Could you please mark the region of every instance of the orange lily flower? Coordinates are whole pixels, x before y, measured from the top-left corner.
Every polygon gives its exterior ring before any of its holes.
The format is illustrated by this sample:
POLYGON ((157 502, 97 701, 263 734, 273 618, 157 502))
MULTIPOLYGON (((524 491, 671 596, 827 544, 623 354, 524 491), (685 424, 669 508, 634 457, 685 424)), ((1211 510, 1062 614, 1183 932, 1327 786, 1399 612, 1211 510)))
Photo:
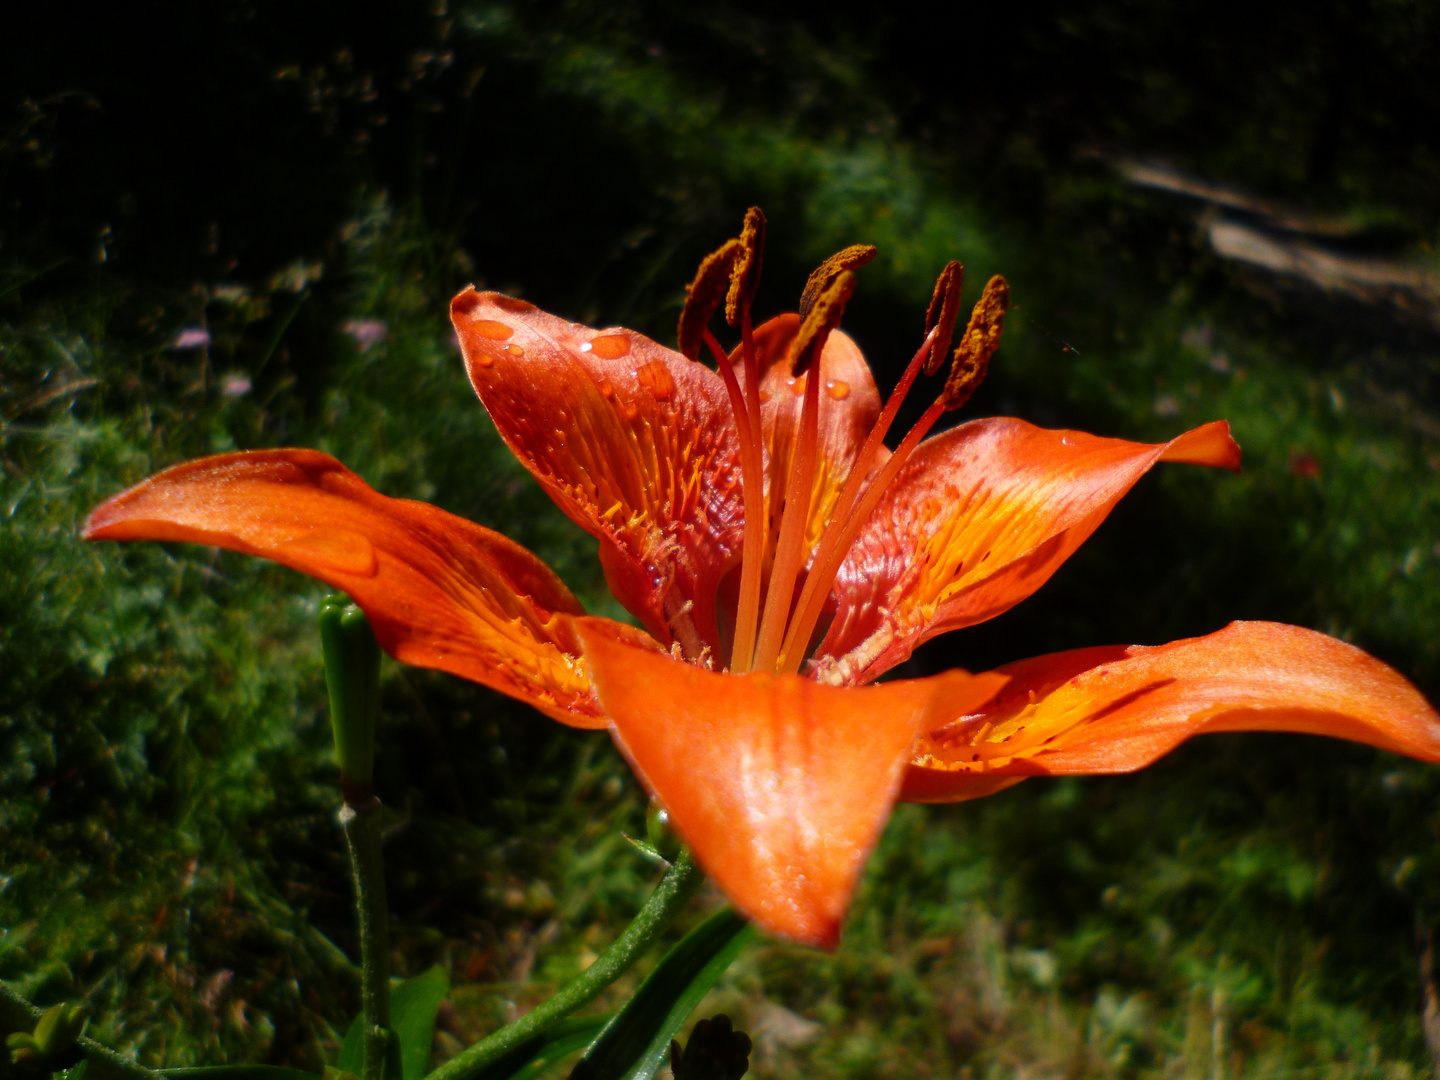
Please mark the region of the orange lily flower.
POLYGON ((1033 775, 1134 771, 1201 731, 1284 730, 1332 735, 1440 762, 1440 717, 1401 675, 1357 649, 1313 631, 1270 623, 1236 623, 1212 635, 1152 648, 1095 648, 1044 656, 978 675, 960 671, 869 686, 931 636, 996 616, 1040 588, 1149 468, 1163 460, 1239 469, 1239 449, 1219 421, 1153 445, 1038 428, 1018 419, 978 419, 924 439, 940 416, 968 399, 998 344, 1009 291, 996 277, 975 306, 938 399, 892 453, 882 441, 919 372, 937 373, 953 339, 962 273, 955 262, 940 276, 921 348, 885 407, 862 355, 836 324, 871 247, 846 249, 815 272, 795 313, 752 327, 749 314, 763 250, 764 216, 751 210, 744 233, 703 262, 681 318, 679 353, 625 329, 587 329, 500 294, 465 289, 450 305, 472 383, 505 441, 563 511, 596 538, 609 587, 646 630, 589 616, 539 558, 497 533, 422 503, 384 497, 328 455, 297 448, 218 455, 170 468, 102 504, 85 525, 87 540, 189 540, 270 558, 345 591, 367 612, 381 646, 401 661, 485 683, 577 728, 606 728, 705 869, 739 908, 774 934, 833 947, 858 876, 895 800, 954 801, 992 793, 1033 775), (727 356, 706 326, 722 301, 742 343, 727 356))

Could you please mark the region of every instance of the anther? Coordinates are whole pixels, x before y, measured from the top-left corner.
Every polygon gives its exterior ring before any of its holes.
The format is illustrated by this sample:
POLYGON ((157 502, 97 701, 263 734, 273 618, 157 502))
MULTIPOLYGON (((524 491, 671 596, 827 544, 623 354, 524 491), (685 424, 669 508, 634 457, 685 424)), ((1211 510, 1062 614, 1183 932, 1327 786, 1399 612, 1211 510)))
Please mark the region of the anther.
POLYGON ((966 331, 955 351, 952 367, 941 395, 941 400, 946 411, 957 409, 967 401, 984 379, 990 359, 1000 344, 1004 316, 1009 306, 1008 284, 1002 276, 996 275, 990 279, 973 309, 966 331))
POLYGON ((706 329, 711 318, 726 296, 727 288, 731 287, 732 275, 743 250, 741 240, 731 239, 703 260, 693 281, 687 287, 687 297, 678 323, 677 334, 679 351, 690 360, 698 360, 706 329))
POLYGON ((878 249, 872 245, 852 245, 829 257, 811 274, 801 295, 798 312, 802 320, 806 320, 814 305, 840 274, 853 271, 867 264, 875 258, 878 249))
POLYGON ((834 276, 813 302, 809 311, 805 316, 793 344, 792 374, 798 378, 806 372, 818 358, 831 331, 839 324, 844 308, 855 288, 856 278, 850 270, 843 270, 834 276))
POLYGON ((760 280, 767 221, 759 207, 752 207, 747 211, 739 240, 740 251, 731 271, 729 290, 726 299, 726 322, 733 327, 740 323, 742 312, 748 310, 752 302, 760 280))
POLYGON ((936 331, 925 366, 925 373, 932 376, 939 370, 949 349, 960 308, 960 301, 964 278, 964 267, 959 261, 950 261, 937 279, 933 296, 926 314, 925 334, 936 331))

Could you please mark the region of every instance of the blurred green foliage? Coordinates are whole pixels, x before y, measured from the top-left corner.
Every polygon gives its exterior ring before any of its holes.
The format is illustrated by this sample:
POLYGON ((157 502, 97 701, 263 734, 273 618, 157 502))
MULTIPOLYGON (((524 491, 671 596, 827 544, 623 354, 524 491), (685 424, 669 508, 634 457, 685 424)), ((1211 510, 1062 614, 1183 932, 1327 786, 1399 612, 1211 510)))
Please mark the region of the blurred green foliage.
MULTIPOLYGON (((1440 235, 1440 105, 1426 71, 1440 27, 1433 4, 1281 5, 1237 20, 1210 5, 1058 4, 937 15, 917 4, 836 5, 818 22, 785 3, 696 8, 658 1, 386 8, 236 4, 17 11, 0 43, 0 747, 0 975, 41 1003, 84 998, 95 1036, 159 1065, 266 1060, 318 1068, 357 1006, 353 940, 313 618, 322 588, 265 563, 183 546, 84 547, 76 530, 97 501, 173 461, 237 447, 303 444, 333 452, 383 492, 432 500, 539 550, 593 610, 618 616, 583 538, 508 457, 466 383, 444 319, 446 298, 469 280, 517 292, 576 320, 627 324, 668 341, 693 265, 759 201, 773 222, 759 309, 783 310, 816 260, 851 241, 880 244, 846 320, 888 386, 917 340, 933 274, 952 256, 966 260, 972 286, 1003 270, 1019 302, 990 379, 968 410, 1153 439, 1218 416, 1230 419, 1247 458, 1240 478, 1172 467, 1147 480, 1039 596, 999 620, 927 646, 908 670, 989 664, 1098 641, 1163 641, 1245 617, 1297 621, 1353 640, 1440 692, 1440 455, 1435 328, 1403 311, 1255 276, 1213 256, 1191 205, 1124 185, 1109 163, 1151 153, 1352 223, 1337 249, 1425 264, 1440 235)), ((769 943, 745 953, 713 1001, 754 1038, 757 1076, 1408 1076, 1427 1071, 1416 938, 1437 919, 1440 785, 1431 769, 1351 746, 1296 738, 1214 736, 1135 777, 1030 783, 978 804, 897 812, 833 957, 769 943)), ((396 972, 443 964, 455 984, 436 1052, 489 1031, 582 967, 638 906, 655 873, 620 836, 645 834, 636 786, 603 737, 566 731, 481 688, 386 663, 377 788, 390 811, 396 972)))

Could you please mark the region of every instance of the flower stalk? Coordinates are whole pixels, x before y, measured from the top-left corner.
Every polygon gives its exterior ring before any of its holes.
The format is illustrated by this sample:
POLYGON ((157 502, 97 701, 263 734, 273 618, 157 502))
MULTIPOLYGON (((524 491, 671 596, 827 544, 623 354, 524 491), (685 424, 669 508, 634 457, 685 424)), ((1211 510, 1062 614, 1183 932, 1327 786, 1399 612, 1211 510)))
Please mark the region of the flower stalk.
POLYGON ((379 648, 364 613, 342 597, 330 597, 322 604, 319 621, 343 801, 338 816, 349 852, 359 924, 362 986, 362 1080, 400 1080, 399 1044, 391 1031, 388 914, 383 865, 380 804, 373 794, 374 731, 378 705, 379 648))
POLYGON ((701 885, 705 876, 687 849, 683 848, 632 923, 587 969, 548 1000, 509 1025, 469 1047, 426 1076, 426 1080, 474 1080, 491 1064, 598 996, 638 959, 660 936, 701 885))

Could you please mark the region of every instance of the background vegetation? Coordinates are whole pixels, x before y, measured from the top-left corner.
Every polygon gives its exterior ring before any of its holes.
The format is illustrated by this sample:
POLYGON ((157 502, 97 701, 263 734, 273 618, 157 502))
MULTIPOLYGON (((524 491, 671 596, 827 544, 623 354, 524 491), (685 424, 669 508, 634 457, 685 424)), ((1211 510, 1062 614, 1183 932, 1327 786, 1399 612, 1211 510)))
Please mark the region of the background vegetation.
MULTIPOLYGON (((1252 616, 1308 624, 1357 642, 1440 693, 1440 295, 1432 246, 1440 239, 1440 9, 1422 0, 1247 5, 1036 2, 938 12, 913 0, 809 10, 791 0, 697 5, 660 0, 372 5, 225 0, 212 4, 10 5, 0 22, 0 975, 39 1002, 83 998, 96 1035, 154 1065, 258 1060, 319 1068, 357 1005, 353 938, 313 621, 319 587, 271 565, 186 546, 84 547, 75 533, 92 504, 161 467, 204 452, 295 443, 332 451, 386 493, 427 499, 510 534, 543 554, 593 609, 614 615, 588 541, 559 516, 503 450, 466 383, 444 319, 446 299, 468 281, 508 290, 582 322, 626 324, 668 341, 692 267, 758 201, 773 223, 759 310, 786 309, 815 261, 852 241, 880 244, 847 321, 889 385, 917 339, 933 275, 948 257, 964 258, 973 284, 1003 269, 1020 304, 989 382, 968 409, 1147 439, 1227 416, 1247 454, 1240 478, 1174 467, 1146 480, 1042 594, 997 621, 931 645, 911 667, 972 666, 1102 641, 1160 642, 1252 616), (1284 273, 1217 254, 1216 224, 1409 280, 1368 288, 1284 273), (1127 182, 1137 160, 1180 168, 1188 195, 1127 182)), ((1137 777, 1030 783, 980 803, 897 812, 836 955, 761 943, 742 956, 715 1000, 756 1038, 756 1076, 1411 1077, 1434 1069, 1422 1022, 1425 951, 1440 899, 1440 780, 1432 768, 1321 739, 1226 735, 1198 741, 1137 777)), ((580 967, 632 915, 655 875, 621 837, 641 829, 637 788, 604 738, 561 729, 478 686, 388 665, 379 790, 394 815, 389 850, 397 970, 445 964, 456 984, 435 1049, 442 1056, 515 1014, 580 967)))

